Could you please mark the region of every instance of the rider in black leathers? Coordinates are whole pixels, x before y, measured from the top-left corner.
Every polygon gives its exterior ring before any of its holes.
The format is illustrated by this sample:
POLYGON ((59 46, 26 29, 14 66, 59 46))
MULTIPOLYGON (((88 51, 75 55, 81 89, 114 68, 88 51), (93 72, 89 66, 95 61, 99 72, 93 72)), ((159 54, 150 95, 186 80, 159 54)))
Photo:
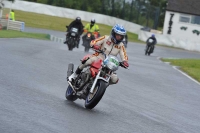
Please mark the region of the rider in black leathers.
MULTIPOLYGON (((81 19, 82 18, 78 17, 73 21, 72 21, 68 27, 66 25, 67 29, 67 36, 69 35, 69 32, 72 27, 74 27, 78 29, 79 35, 79 42, 80 40, 80 36, 82 35, 83 31, 83 27, 84 27, 81 21, 81 19)), ((67 40, 63 43, 66 44, 67 40)), ((67 37, 66 37, 66 38, 67 38, 67 37)))
MULTIPOLYGON (((147 46, 150 39, 154 40, 153 41, 151 44, 153 45, 152 53, 153 53, 155 46, 157 43, 157 39, 156 39, 154 34, 152 34, 151 37, 148 38, 146 42, 146 48, 149 46, 147 46)), ((146 49, 145 48, 145 50, 146 50, 146 49)))

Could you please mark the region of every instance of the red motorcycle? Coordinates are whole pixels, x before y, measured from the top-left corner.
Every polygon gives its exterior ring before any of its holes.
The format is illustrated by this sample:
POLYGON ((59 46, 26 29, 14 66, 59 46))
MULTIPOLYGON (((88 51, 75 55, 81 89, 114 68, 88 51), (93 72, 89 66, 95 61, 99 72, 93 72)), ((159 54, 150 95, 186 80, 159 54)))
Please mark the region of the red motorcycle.
MULTIPOLYGON (((106 90, 106 89, 109 85, 109 81, 113 72, 114 72, 119 69, 117 68, 120 66, 125 68, 121 62, 119 62, 118 58, 115 56, 111 56, 113 55, 106 56, 103 51, 99 51, 99 53, 101 53, 105 55, 105 59, 104 60, 100 60, 100 59, 92 63, 91 66, 88 67, 83 70, 72 82, 68 81, 69 86, 68 87, 66 91, 66 99, 70 101, 74 101, 78 99, 77 98, 86 100, 85 101, 85 108, 89 109, 93 109, 99 102, 103 96, 106 90)), ((67 77, 68 77, 73 73, 74 65, 75 64, 70 63, 68 66, 68 70, 67 77)), ((82 61, 83 64, 89 56, 85 56, 82 61)))

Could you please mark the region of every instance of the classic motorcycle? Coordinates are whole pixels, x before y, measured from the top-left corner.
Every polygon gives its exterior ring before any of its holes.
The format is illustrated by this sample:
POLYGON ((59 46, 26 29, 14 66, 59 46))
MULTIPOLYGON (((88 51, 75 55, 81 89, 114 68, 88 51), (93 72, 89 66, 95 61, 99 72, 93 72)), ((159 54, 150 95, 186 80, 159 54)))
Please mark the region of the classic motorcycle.
POLYGON ((154 40, 150 39, 149 40, 147 43, 145 51, 145 55, 149 55, 153 52, 154 46, 152 43, 154 42, 152 41, 154 40))
POLYGON ((99 37, 99 33, 97 32, 92 32, 94 33, 85 31, 83 32, 87 32, 85 38, 83 38, 83 46, 85 47, 84 51, 87 52, 89 52, 90 46, 90 42, 95 39, 99 37))
MULTIPOLYGON (((73 48, 77 47, 78 49, 79 41, 79 34, 78 36, 79 32, 78 34, 78 29, 74 27, 72 27, 68 33, 66 35, 66 39, 67 41, 66 42, 68 46, 68 50, 72 51, 73 49, 73 48)), ((65 27, 68 28, 68 26, 65 27)))
MULTIPOLYGON (((109 81, 112 74, 113 72, 117 71, 119 66, 126 68, 118 59, 116 56, 111 56, 113 55, 105 56, 107 55, 103 53, 105 52, 101 50, 97 52, 104 54, 105 58, 104 60, 98 60, 92 63, 91 66, 88 67, 83 70, 77 77, 77 78, 72 81, 73 82, 68 81, 69 86, 68 87, 66 91, 66 99, 70 101, 74 101, 78 99, 77 98, 86 100, 85 101, 85 108, 89 109, 93 109, 99 102, 103 96, 106 90, 106 89, 109 85, 109 81)), ((68 77, 73 73, 74 65, 75 64, 70 63, 68 66, 68 70, 67 77, 68 77)), ((82 61, 82 63, 86 62, 89 56, 85 56, 82 61)))

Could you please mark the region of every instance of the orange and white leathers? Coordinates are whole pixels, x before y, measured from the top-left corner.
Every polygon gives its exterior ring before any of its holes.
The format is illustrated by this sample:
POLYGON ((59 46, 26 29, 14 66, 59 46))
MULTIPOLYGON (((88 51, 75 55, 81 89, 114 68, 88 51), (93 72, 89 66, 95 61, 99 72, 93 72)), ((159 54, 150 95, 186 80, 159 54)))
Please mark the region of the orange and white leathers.
MULTIPOLYGON (((120 54, 121 60, 124 61, 128 61, 128 57, 126 51, 126 50, 123 43, 115 44, 112 42, 110 36, 105 36, 107 35, 100 37, 95 40, 91 41, 90 45, 92 46, 95 45, 99 45, 101 49, 101 50, 105 50, 104 54, 109 55, 118 56, 116 55, 120 54)), ((96 53, 94 54, 83 64, 79 65, 79 68, 82 69, 86 67, 91 65, 92 63, 93 62, 99 59, 104 60, 105 56, 99 53, 96 53)), ((116 74, 117 73, 115 73, 111 75, 110 84, 116 84, 118 81, 119 80, 116 74)))

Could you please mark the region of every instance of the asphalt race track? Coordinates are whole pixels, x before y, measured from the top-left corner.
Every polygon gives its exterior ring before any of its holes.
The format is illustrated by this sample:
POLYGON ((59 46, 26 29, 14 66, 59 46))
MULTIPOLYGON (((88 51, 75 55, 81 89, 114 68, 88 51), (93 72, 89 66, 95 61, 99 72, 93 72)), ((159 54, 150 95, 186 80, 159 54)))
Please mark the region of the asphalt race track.
POLYGON ((122 68, 118 69, 118 75, 120 79, 118 85, 109 86, 104 96, 98 105, 92 110, 84 109, 84 100, 78 100, 74 102, 70 102, 65 99, 65 92, 68 85, 66 81, 67 67, 68 63, 73 62, 77 68, 84 53, 82 47, 71 52, 67 50, 67 46, 63 44, 49 41, 45 41, 33 39, 17 38, 19 39, 0 39, 0 133, 87 133, 178 133, 200 133, 200 85, 196 83, 169 65, 159 60, 158 57, 173 58, 200 58, 200 53, 157 46, 154 53, 150 56, 144 56, 144 45, 132 43, 128 44, 127 52, 129 56, 129 61, 130 67, 128 71, 122 68))

